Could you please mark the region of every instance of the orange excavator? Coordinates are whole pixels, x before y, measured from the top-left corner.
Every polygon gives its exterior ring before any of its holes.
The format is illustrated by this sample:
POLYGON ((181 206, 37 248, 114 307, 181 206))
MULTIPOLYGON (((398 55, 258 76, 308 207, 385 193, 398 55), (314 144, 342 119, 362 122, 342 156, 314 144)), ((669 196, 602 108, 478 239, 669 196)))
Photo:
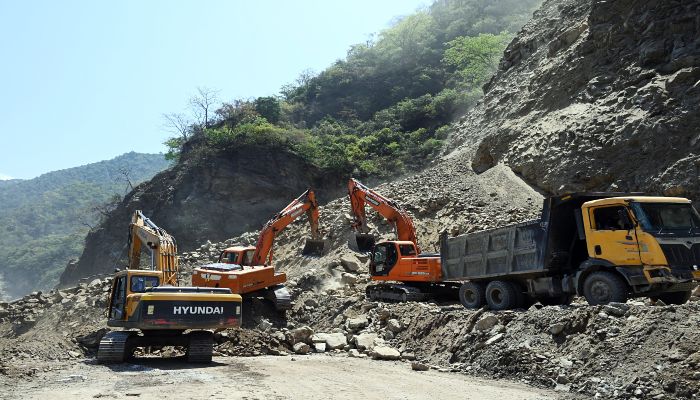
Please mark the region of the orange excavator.
POLYGON ((222 252, 217 263, 205 265, 194 269, 192 276, 192 283, 197 286, 230 288, 233 293, 253 297, 263 297, 273 302, 277 310, 286 310, 291 308, 291 297, 289 292, 283 285, 286 281, 286 273, 276 272, 272 262, 273 253, 272 249, 275 237, 287 226, 304 213, 308 216, 311 228, 311 238, 307 240, 301 255, 310 256, 321 256, 325 250, 327 244, 321 237, 319 230, 319 217, 318 204, 313 190, 308 190, 271 218, 263 227, 258 238, 256 246, 235 246, 227 248, 222 252))
POLYGON ((398 282, 369 285, 366 290, 367 297, 373 300, 396 300, 400 301, 423 300, 439 295, 455 296, 460 284, 455 282, 443 282, 440 255, 435 253, 421 253, 417 241, 416 230, 411 217, 397 202, 385 197, 354 179, 349 179, 348 191, 351 204, 353 220, 351 224, 354 234, 349 241, 349 246, 355 250, 362 252, 372 251, 369 268, 372 281, 389 282, 398 282), (365 209, 367 203, 394 226, 398 240, 376 243, 375 237, 369 234, 365 209))

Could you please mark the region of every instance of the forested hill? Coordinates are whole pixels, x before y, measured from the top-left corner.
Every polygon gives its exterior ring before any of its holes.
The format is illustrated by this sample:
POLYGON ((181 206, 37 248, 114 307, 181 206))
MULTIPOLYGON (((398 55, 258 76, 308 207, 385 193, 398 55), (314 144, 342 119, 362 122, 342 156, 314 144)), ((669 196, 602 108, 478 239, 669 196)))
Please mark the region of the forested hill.
POLYGON ((167 142, 171 157, 178 158, 183 151, 202 157, 245 145, 257 145, 290 150, 326 171, 338 175, 385 177, 422 167, 438 153, 449 133, 449 124, 475 104, 483 96, 482 87, 492 76, 507 44, 530 17, 542 0, 437 0, 428 7, 402 18, 370 40, 350 47, 346 56, 319 73, 305 72, 293 83, 282 87, 278 96, 217 103, 213 92, 200 92, 194 103, 204 107, 195 108, 193 117, 178 115, 176 127, 180 134, 167 142))
POLYGON ((89 229, 99 224, 102 215, 109 212, 112 205, 117 203, 132 187, 148 179, 169 165, 162 154, 142 154, 131 152, 110 160, 48 173, 33 179, 10 181, 0 186, 0 267, 0 276, 5 282, 6 293, 0 293, 0 297, 16 297, 29 291, 49 288, 57 283, 58 277, 69 260, 78 257, 82 249, 84 238, 89 229))

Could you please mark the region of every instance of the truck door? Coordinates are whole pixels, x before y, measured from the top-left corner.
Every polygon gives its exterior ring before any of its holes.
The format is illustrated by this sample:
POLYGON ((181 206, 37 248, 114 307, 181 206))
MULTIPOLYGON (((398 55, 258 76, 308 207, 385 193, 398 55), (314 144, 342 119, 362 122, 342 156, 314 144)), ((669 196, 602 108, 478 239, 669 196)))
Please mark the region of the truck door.
POLYGON ((616 265, 641 265, 638 242, 634 233, 634 227, 629 225, 630 215, 626 207, 621 205, 594 207, 588 210, 591 226, 587 233, 587 242, 589 257, 606 260, 616 265))

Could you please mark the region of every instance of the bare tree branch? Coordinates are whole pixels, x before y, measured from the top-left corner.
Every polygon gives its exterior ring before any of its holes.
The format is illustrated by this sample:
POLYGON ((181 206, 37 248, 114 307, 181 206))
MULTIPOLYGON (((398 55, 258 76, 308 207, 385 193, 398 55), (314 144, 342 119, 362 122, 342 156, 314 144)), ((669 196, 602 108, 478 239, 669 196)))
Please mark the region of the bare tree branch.
POLYGON ((163 114, 165 121, 166 128, 172 133, 177 134, 181 136, 183 140, 188 141, 191 130, 191 124, 189 120, 183 114, 179 113, 171 113, 167 114, 163 114))
POLYGON ((203 128, 207 128, 209 123, 209 112, 211 108, 218 99, 218 92, 220 91, 204 87, 197 87, 198 94, 189 99, 193 110, 203 128))

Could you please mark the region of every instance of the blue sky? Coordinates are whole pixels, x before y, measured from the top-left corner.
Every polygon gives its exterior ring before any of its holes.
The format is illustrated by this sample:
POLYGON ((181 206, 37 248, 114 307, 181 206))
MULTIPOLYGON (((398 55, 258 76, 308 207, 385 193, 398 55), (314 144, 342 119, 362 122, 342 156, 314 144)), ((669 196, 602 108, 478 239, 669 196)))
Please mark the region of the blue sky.
POLYGON ((47 172, 111 158, 129 151, 164 152, 162 143, 169 135, 163 124, 163 113, 186 111, 188 100, 198 87, 216 88, 222 101, 276 94, 281 86, 291 82, 305 69, 320 71, 345 54, 351 44, 362 42, 400 17, 428 4, 429 0, 278 1, 268 0, 236 1, 28 1, 0 2, 0 136, 0 179, 34 177, 47 172))

